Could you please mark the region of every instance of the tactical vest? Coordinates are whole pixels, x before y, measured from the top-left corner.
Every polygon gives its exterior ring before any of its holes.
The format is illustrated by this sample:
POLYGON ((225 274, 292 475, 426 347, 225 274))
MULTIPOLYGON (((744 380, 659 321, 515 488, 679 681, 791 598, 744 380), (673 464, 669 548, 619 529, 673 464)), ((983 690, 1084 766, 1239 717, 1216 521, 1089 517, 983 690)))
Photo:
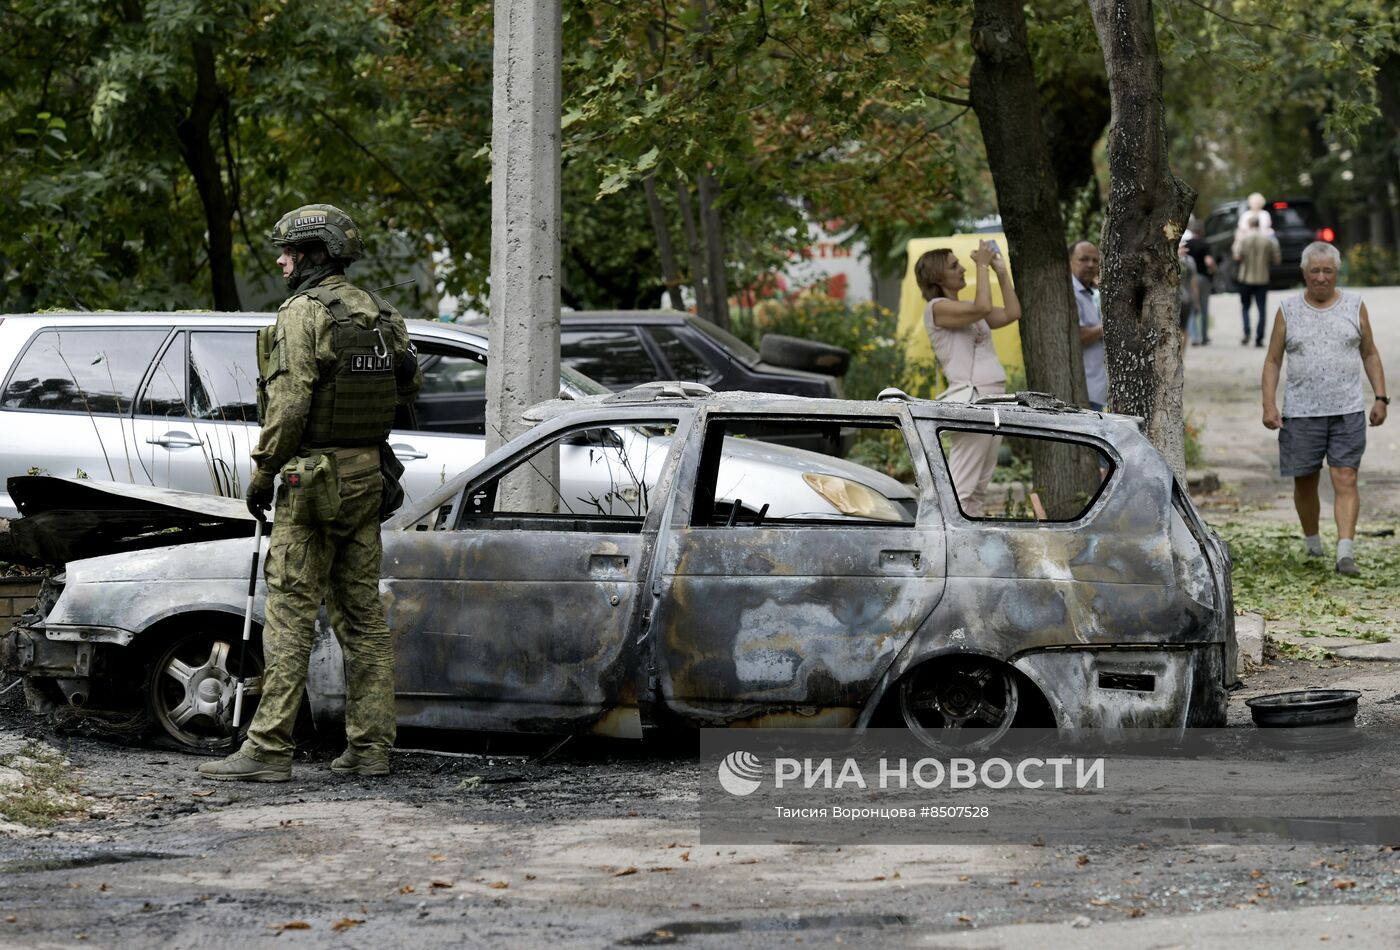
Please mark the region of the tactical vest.
POLYGON ((381 442, 392 429, 397 401, 391 308, 375 295, 369 294, 379 308, 375 325, 367 329, 357 323, 334 287, 317 286, 300 292, 325 306, 332 318, 331 341, 337 359, 331 370, 314 387, 309 412, 302 439, 303 446, 312 448, 371 445, 381 442))

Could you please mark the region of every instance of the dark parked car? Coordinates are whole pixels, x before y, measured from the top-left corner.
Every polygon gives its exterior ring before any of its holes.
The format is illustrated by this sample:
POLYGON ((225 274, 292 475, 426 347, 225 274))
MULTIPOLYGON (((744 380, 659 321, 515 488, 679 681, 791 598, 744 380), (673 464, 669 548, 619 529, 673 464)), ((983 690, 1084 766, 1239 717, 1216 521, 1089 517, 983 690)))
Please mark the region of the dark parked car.
POLYGON ((754 349, 738 337, 708 321, 678 311, 656 310, 648 311, 588 311, 563 313, 561 329, 561 361, 615 391, 657 380, 698 381, 717 391, 745 391, 821 397, 841 397, 839 382, 834 376, 765 362, 754 349))
MULTIPOLYGON (((1323 225, 1314 203, 1309 198, 1282 198, 1268 200, 1265 205, 1280 246, 1281 262, 1270 269, 1270 286, 1274 289, 1292 287, 1301 283, 1301 254, 1306 245, 1319 240, 1331 242, 1336 237, 1333 228, 1323 225)), ((1234 277, 1232 246, 1240 216, 1247 211, 1246 199, 1237 199, 1220 204, 1211 213, 1204 226, 1206 240, 1217 265, 1214 286, 1214 292, 1234 292, 1238 290, 1234 277)))
MULTIPOLYGON (((708 321, 689 314, 666 310, 565 312, 561 317, 561 362, 615 391, 654 381, 673 380, 702 383, 717 391, 745 391, 829 398, 842 396, 838 377, 804 368, 823 365, 824 358, 832 361, 834 370, 844 373, 846 351, 817 342, 784 337, 766 338, 763 355, 738 337, 708 321)), ((852 445, 852 432, 832 430, 784 433, 784 444, 844 456, 852 445)), ((743 434, 765 435, 756 428, 743 434)))
MULTIPOLYGON (((916 400, 892 390, 879 402, 815 400, 646 386, 635 390, 543 404, 529 413, 539 424, 385 524, 381 596, 395 637, 397 712, 402 727, 638 736, 662 726, 854 727, 899 723, 932 745, 965 728, 987 729, 994 741, 1014 725, 1052 725, 1062 730, 1223 726, 1236 655, 1228 554, 1134 419, 1073 409, 1031 393, 964 404, 916 400), (839 424, 887 435, 910 475, 908 500, 887 497, 879 472, 802 475, 813 490, 840 501, 838 512, 782 509, 789 486, 751 478, 736 487, 720 462, 735 429, 756 421, 778 428, 839 424), (1084 483, 1033 492, 1017 481, 996 482, 986 515, 972 518, 960 509, 942 446, 952 432, 996 433, 1026 453, 1049 441, 1075 454, 1084 483), (656 441, 656 477, 638 485, 634 468, 612 466, 619 486, 636 504, 607 510, 554 495, 531 500, 497 488, 565 447, 620 445, 624 433, 656 441)), ((140 544, 178 540, 170 529, 199 529, 203 540, 70 561, 0 645, 0 667, 25 676, 30 703, 139 709, 169 738, 191 747, 227 746, 235 737, 230 723, 248 574, 250 518, 238 500, 51 478, 12 481, 25 506, 86 510, 95 529, 104 491, 114 511, 145 512, 140 544), (226 540, 207 539, 222 524, 226 540)), ((307 688, 314 719, 334 723, 343 713, 345 684, 332 610, 322 618, 307 688)), ((260 666, 255 638, 246 671, 256 696, 260 666)), ((256 638, 265 591, 259 583, 253 610, 256 638)), ((82 526, 64 517, 52 524, 70 535, 82 526)))

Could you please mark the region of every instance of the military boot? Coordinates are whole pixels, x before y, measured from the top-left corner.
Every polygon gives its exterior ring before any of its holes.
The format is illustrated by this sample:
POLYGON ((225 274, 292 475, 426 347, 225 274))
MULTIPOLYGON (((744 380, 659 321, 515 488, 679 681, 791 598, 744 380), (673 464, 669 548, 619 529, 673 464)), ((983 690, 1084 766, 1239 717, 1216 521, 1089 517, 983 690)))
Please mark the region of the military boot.
POLYGON ((382 776, 390 774, 390 768, 388 756, 376 757, 362 755, 348 749, 344 753, 332 761, 331 770, 336 773, 349 775, 368 776, 382 776))
POLYGON ((262 782, 284 782, 290 780, 291 768, 290 764, 282 765, 271 764, 254 759, 239 751, 221 760, 202 764, 197 768, 201 777, 216 780, 262 782))

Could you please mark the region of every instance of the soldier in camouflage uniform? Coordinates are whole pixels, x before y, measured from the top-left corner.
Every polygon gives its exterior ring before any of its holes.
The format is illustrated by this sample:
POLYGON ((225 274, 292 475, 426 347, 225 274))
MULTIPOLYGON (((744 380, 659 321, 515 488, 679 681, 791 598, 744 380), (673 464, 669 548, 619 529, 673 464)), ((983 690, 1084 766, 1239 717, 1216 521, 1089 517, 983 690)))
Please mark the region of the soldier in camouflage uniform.
POLYGON ((346 752, 332 762, 332 771, 358 775, 386 775, 396 732, 392 640, 378 594, 381 563, 381 457, 398 405, 411 404, 422 379, 402 316, 376 295, 351 285, 344 276, 345 266, 362 254, 362 242, 352 219, 332 205, 305 205, 281 218, 271 235, 291 296, 280 308, 275 325, 259 333, 261 437, 252 455, 255 468, 247 494, 248 509, 261 520, 276 494, 276 512, 265 569, 267 592, 263 641, 266 663, 258 706, 242 747, 230 757, 198 767, 202 777, 224 780, 287 781, 293 750, 292 731, 303 696, 317 613, 324 597, 344 653, 347 683, 346 752))

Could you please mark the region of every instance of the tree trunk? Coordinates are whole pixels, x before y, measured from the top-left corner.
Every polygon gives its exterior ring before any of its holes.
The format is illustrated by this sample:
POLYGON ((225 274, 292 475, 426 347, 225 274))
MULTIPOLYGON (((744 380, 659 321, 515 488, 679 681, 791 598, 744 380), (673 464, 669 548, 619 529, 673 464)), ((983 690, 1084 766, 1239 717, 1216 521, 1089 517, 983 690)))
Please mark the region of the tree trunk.
POLYGON ((680 288, 681 284, 673 245, 667 224, 665 212, 659 197, 652 174, 647 174, 643 179, 643 187, 651 221, 657 240, 658 250, 662 265, 663 279, 672 308, 676 310, 684 310, 684 303, 680 288))
POLYGON ((193 46, 196 85, 188 114, 176 127, 182 157, 193 178, 205 212, 213 302, 217 311, 241 311, 233 264, 232 209, 210 135, 214 116, 227 105, 217 82, 214 51, 209 44, 201 42, 193 46))
MULTIPOLYGON (((1024 316, 1020 325, 1028 389, 1053 394, 1066 403, 1087 406, 1088 398, 1058 192, 1041 117, 1022 4, 1017 0, 975 0, 972 43, 976 56, 971 75, 971 97, 983 138, 1009 248, 1009 257, 1024 316)), ((1098 476, 1086 454, 1061 443, 1033 442, 1032 466, 1036 485, 1046 499, 1074 500, 1083 490, 1091 493, 1098 476)))
POLYGON ((1177 246, 1196 193, 1173 174, 1168 163, 1162 72, 1150 0, 1089 0, 1107 69, 1113 116, 1108 143, 1110 186, 1103 240, 1103 307, 1112 402, 1116 410, 1146 419, 1146 434, 1178 475, 1184 477, 1183 376, 1179 322, 1177 246))
POLYGON ((730 324, 725 256, 721 218, 716 203, 719 196, 718 184, 709 172, 702 172, 697 178, 701 224, 704 236, 708 283, 710 288, 711 320, 718 326, 727 330, 730 324))
POLYGON ((676 192, 686 243, 692 282, 696 298, 696 314, 707 320, 712 320, 712 314, 709 287, 705 277, 704 259, 701 250, 693 207, 690 200, 689 185, 685 178, 678 175, 676 179, 676 192))

